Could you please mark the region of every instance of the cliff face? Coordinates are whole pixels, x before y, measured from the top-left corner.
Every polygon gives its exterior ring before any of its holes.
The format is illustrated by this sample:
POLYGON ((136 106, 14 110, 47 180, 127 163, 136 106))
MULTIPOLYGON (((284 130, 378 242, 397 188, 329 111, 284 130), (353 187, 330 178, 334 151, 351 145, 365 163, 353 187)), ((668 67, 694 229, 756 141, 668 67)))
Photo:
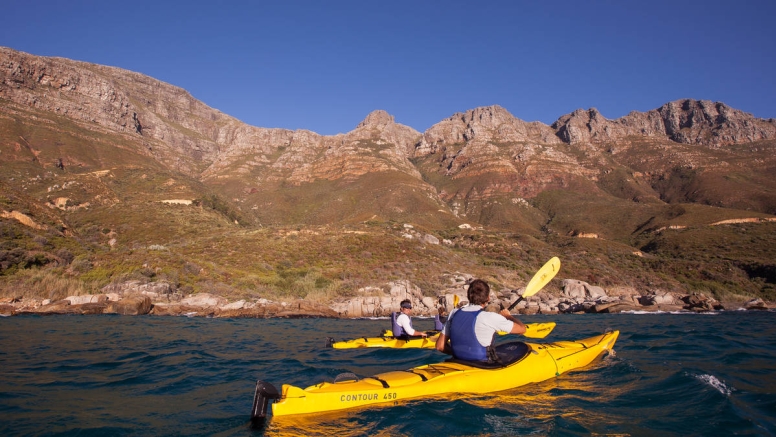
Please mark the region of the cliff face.
POLYGON ((223 148, 246 147, 259 143, 264 147, 273 147, 283 143, 292 133, 284 130, 255 128, 209 107, 194 98, 184 90, 144 75, 121 69, 58 58, 39 57, 0 47, 0 99, 8 101, 3 105, 5 111, 16 109, 33 109, 66 117, 86 129, 120 134, 134 141, 137 150, 190 175, 196 174, 216 159, 223 148))
POLYGON ((624 117, 614 120, 605 119, 594 107, 586 111, 579 110, 559 118, 552 126, 562 140, 570 144, 615 142, 633 136, 648 137, 661 140, 670 140, 678 143, 702 145, 713 147, 745 143, 776 138, 776 119, 765 120, 756 118, 751 115, 729 107, 722 102, 700 101, 685 99, 667 103, 659 108, 645 113, 633 112, 624 117))

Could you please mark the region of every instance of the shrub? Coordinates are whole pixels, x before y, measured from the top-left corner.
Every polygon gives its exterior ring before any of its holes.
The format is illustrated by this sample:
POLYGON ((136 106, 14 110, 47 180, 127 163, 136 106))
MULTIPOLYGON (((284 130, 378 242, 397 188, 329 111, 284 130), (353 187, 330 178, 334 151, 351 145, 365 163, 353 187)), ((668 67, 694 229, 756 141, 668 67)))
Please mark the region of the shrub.
POLYGON ((75 257, 72 261, 70 265, 70 270, 77 274, 82 274, 87 272, 91 270, 93 266, 91 261, 86 256, 80 255, 75 257))

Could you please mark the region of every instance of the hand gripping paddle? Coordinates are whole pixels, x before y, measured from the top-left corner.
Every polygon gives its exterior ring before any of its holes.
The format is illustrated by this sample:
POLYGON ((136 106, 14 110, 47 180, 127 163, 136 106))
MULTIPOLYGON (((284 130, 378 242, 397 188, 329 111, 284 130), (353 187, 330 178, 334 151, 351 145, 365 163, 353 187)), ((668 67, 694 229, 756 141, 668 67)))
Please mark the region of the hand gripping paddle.
POLYGON ((529 282, 521 296, 507 308, 510 311, 520 302, 526 298, 532 296, 542 289, 551 279, 553 279, 559 270, 560 266, 560 261, 558 257, 553 257, 547 262, 542 267, 533 277, 529 282))

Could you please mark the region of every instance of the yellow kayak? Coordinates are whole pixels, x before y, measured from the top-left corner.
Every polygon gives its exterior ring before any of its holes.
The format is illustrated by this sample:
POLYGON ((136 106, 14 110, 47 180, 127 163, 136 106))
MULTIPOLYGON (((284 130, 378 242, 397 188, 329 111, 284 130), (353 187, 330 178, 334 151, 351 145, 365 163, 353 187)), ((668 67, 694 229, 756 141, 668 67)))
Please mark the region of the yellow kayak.
POLYGON ((360 379, 349 373, 343 381, 324 382, 304 388, 284 384, 280 392, 270 383, 259 380, 256 387, 251 419, 256 424, 265 420, 270 400, 275 401, 271 404, 273 416, 280 416, 326 412, 380 404, 396 405, 404 400, 455 393, 469 393, 480 394, 506 390, 546 380, 572 370, 587 366, 603 353, 612 351, 620 331, 615 331, 580 340, 545 343, 532 343, 512 342, 497 346, 500 355, 513 353, 516 361, 504 367, 490 368, 454 360, 421 366, 401 371, 391 371, 360 379))
POLYGON ((365 337, 335 342, 330 338, 327 343, 327 346, 337 349, 374 348, 434 348, 437 339, 439 335, 438 331, 427 332, 428 337, 393 337, 390 331, 379 337, 365 337))
MULTIPOLYGON (((326 346, 338 349, 373 348, 426 348, 433 349, 439 335, 439 331, 428 331, 426 338, 418 336, 414 337, 394 337, 391 331, 387 330, 381 336, 375 337, 364 337, 336 342, 331 338, 328 339, 326 346)), ((526 331, 524 336, 530 338, 545 338, 556 326, 556 322, 547 322, 545 323, 532 323, 526 324, 526 331)), ((500 335, 505 335, 506 333, 499 332, 500 335)))

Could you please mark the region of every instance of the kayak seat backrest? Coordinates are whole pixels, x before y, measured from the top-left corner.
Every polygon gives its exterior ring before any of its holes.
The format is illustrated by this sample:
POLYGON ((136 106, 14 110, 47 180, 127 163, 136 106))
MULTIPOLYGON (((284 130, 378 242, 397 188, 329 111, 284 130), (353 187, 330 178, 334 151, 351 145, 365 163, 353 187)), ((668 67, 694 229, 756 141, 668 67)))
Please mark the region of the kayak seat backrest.
POLYGON ((507 343, 500 344, 495 347, 495 352, 499 359, 499 362, 481 361, 471 361, 452 358, 445 361, 468 365, 473 367, 485 369, 496 369, 506 367, 519 361, 530 353, 530 347, 524 342, 515 341, 507 343))

